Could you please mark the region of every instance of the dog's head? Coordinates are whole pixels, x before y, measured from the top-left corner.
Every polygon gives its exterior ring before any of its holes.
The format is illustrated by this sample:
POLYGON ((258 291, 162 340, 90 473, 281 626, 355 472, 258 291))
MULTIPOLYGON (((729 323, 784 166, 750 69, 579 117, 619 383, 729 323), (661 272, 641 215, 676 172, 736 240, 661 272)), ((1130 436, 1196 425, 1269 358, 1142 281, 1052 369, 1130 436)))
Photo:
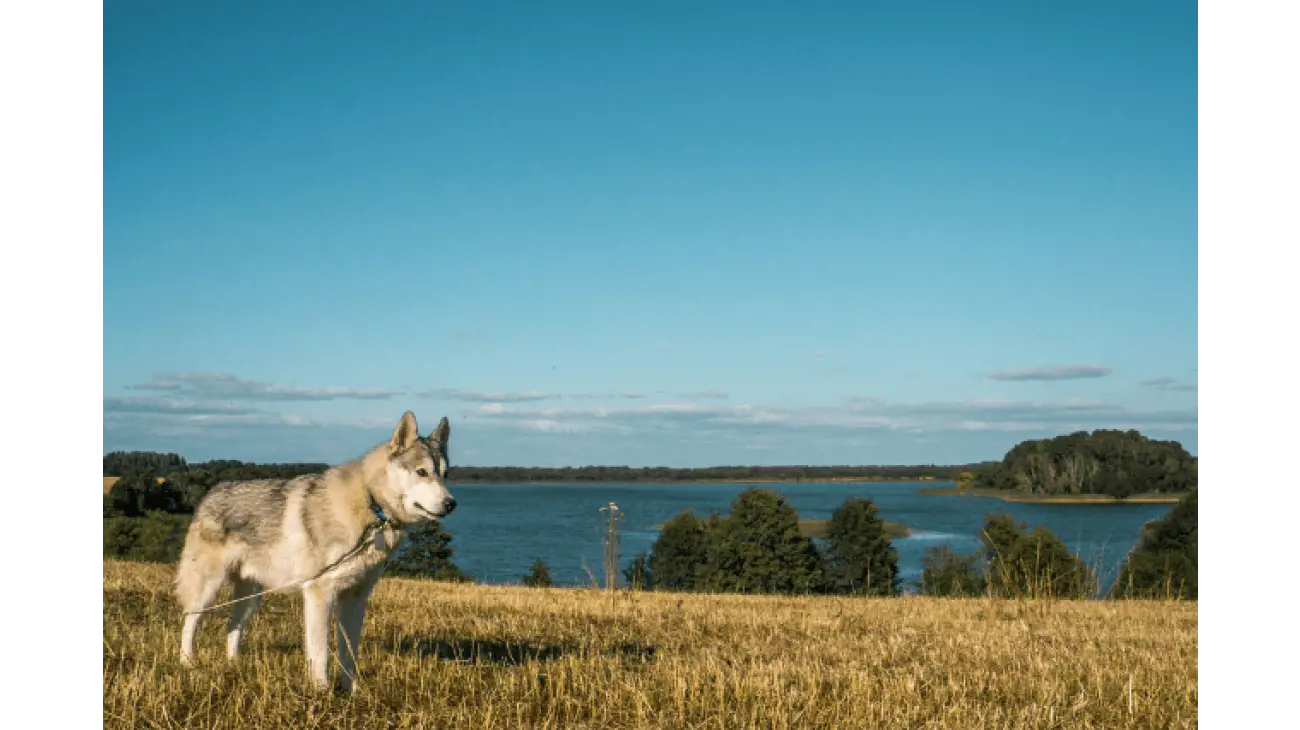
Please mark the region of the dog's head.
POLYGON ((420 438, 414 414, 409 411, 404 414, 393 435, 388 446, 387 477, 389 487, 403 514, 396 516, 408 523, 416 523, 444 517, 452 512, 457 503, 445 485, 449 466, 447 452, 450 427, 448 419, 443 417, 435 430, 426 438, 420 438))

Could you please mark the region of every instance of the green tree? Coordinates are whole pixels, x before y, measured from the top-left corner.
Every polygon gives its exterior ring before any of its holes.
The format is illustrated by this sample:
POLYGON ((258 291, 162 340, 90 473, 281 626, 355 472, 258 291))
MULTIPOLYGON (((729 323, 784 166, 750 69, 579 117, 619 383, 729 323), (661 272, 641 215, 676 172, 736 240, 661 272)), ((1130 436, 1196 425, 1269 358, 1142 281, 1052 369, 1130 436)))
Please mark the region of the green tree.
POLYGON ((1165 516, 1144 526, 1138 542, 1125 561, 1111 590, 1112 598, 1167 598, 1197 600, 1198 525, 1197 492, 1193 491, 1186 496, 1165 516))
POLYGON ((105 506, 104 513, 105 517, 142 517, 145 512, 142 508, 143 500, 143 494, 146 484, 152 477, 142 471, 135 471, 127 475, 118 478, 104 498, 105 506))
POLYGON ((631 590, 649 590, 653 588, 647 555, 644 551, 636 556, 628 567, 623 570, 623 575, 628 585, 631 590))
POLYGON ((984 591, 984 581, 979 564, 980 555, 976 553, 962 556, 954 552, 946 545, 926 549, 922 559, 923 572, 920 589, 922 594, 933 596, 951 596, 956 597, 981 595, 984 591))
POLYGON ((1070 554, 1064 543, 1048 530, 1039 526, 1028 532, 1026 526, 1015 522, 1009 515, 999 514, 988 517, 980 536, 984 549, 986 582, 993 593, 1005 597, 1027 597, 1084 598, 1096 591, 1096 577, 1077 556, 1070 554))
POLYGON ((724 592, 805 594, 823 591, 825 584, 825 566, 812 541, 800 532, 796 513, 780 493, 767 489, 751 488, 741 493, 732 503, 730 514, 721 522, 716 551, 719 588, 724 592))
POLYGON ((880 595, 897 595, 901 583, 896 552, 884 531, 884 522, 873 502, 866 498, 852 497, 845 500, 833 514, 828 524, 826 538, 828 547, 826 557, 827 589, 833 593, 880 595))
POLYGON ((689 510, 685 510, 664 523, 652 547, 648 563, 652 585, 670 591, 694 591, 700 589, 701 578, 710 556, 710 540, 704 523, 689 510))
POLYGON ((1026 440, 1011 448, 1001 461, 980 466, 975 472, 975 482, 979 487, 1014 490, 1034 494, 1104 494, 1120 499, 1142 492, 1183 492, 1195 489, 1197 480, 1196 459, 1177 442, 1151 439, 1134 430, 1125 431, 1100 429, 1090 433, 1083 431, 1045 439, 1026 440))
POLYGON ((549 566, 544 560, 538 558, 533 564, 528 575, 523 578, 523 585, 530 587, 551 587, 554 585, 549 566))
POLYGON ((425 578, 442 581, 467 582, 472 580, 453 563, 452 535, 437 521, 428 521, 409 528, 403 545, 389 557, 385 571, 387 575, 412 578, 425 578))
POLYGON ((173 514, 185 512, 182 496, 173 485, 165 481, 160 481, 152 472, 139 469, 124 476, 114 483, 106 498, 105 514, 109 516, 144 517, 148 512, 157 511, 173 514))
POLYGON ((189 521, 187 516, 170 514, 160 511, 151 511, 142 517, 113 517, 103 520, 103 537, 104 557, 109 558, 161 563, 175 563, 179 558, 189 521))
POLYGON ((708 519, 700 523, 703 533, 703 541, 704 558, 696 568, 697 590, 715 592, 726 590, 726 576, 735 571, 730 564, 734 556, 722 550, 721 546, 727 534, 728 521, 716 510, 712 510, 708 519))
POLYGON ((196 468, 183 472, 176 472, 166 475, 166 481, 173 486, 180 498, 181 507, 184 511, 192 513, 206 494, 218 481, 216 475, 204 468, 196 468))

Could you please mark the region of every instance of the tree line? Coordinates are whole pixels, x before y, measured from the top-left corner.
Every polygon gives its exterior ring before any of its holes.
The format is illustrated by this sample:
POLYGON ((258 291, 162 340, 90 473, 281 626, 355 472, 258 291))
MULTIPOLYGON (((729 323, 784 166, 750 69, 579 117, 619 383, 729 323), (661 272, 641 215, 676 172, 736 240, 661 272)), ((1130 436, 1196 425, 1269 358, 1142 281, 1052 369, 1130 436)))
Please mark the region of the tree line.
MULTIPOLYGON (((551 467, 491 466, 451 466, 449 480, 465 483, 582 482, 660 482, 867 479, 931 480, 952 481, 961 471, 971 469, 976 465, 930 465, 891 466, 722 466, 690 468, 609 466, 551 467)), ((217 475, 219 480, 232 479, 282 478, 325 471, 329 465, 320 463, 260 464, 220 459, 191 465, 181 455, 169 453, 118 451, 103 456, 103 475, 107 477, 149 472, 156 477, 168 477, 196 471, 217 475)))
POLYGON ((460 483, 592 482, 599 483, 737 481, 808 481, 850 479, 953 481, 958 473, 973 466, 916 465, 912 466, 792 466, 722 466, 690 468, 607 466, 555 467, 475 466, 452 466, 448 478, 460 483))
POLYGON ((1001 461, 981 465, 973 470, 975 487, 1045 495, 1100 494, 1120 498, 1142 493, 1189 492, 1197 487, 1197 460, 1179 442, 1151 439, 1134 430, 1097 430, 1090 433, 1083 431, 1045 439, 1026 440, 1010 449, 1001 461))

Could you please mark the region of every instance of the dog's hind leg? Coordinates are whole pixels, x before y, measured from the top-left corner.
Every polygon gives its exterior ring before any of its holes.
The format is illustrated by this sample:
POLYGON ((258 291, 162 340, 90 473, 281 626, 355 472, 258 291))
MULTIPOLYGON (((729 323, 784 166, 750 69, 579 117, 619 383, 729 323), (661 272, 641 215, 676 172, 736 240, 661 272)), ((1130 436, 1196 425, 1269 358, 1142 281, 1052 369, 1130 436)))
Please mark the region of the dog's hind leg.
POLYGON ((308 584, 303 590, 305 638, 304 644, 309 675, 312 682, 318 689, 328 690, 330 686, 329 679, 329 651, 330 623, 336 595, 332 587, 308 584))
POLYGON ((338 597, 337 610, 337 651, 339 658, 342 688, 346 692, 354 692, 356 685, 356 667, 360 639, 367 603, 373 584, 364 583, 343 593, 338 597))
POLYGON ((232 600, 247 599, 232 605, 227 627, 227 657, 231 660, 237 658, 242 638, 249 624, 261 601, 261 597, 255 595, 261 590, 261 586, 254 582, 239 578, 234 579, 232 600))

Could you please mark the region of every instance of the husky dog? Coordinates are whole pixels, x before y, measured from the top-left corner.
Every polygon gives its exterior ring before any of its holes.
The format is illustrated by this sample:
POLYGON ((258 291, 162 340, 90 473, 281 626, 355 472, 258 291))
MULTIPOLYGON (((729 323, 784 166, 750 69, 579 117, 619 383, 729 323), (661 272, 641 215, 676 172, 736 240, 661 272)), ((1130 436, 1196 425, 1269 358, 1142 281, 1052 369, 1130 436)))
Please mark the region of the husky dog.
POLYGON ((447 487, 449 421, 444 417, 428 439, 419 437, 415 416, 407 410, 390 439, 359 458, 313 476, 216 484, 203 498, 188 529, 176 579, 175 592, 186 614, 181 637, 181 661, 191 665, 196 632, 203 612, 212 607, 223 584, 233 583, 233 603, 227 629, 227 656, 233 660, 263 591, 302 590, 305 610, 305 651, 310 680, 321 689, 330 686, 328 662, 331 613, 338 612, 337 642, 344 691, 354 690, 356 655, 368 597, 384 570, 386 559, 404 537, 407 526, 449 515, 457 504, 447 487))

